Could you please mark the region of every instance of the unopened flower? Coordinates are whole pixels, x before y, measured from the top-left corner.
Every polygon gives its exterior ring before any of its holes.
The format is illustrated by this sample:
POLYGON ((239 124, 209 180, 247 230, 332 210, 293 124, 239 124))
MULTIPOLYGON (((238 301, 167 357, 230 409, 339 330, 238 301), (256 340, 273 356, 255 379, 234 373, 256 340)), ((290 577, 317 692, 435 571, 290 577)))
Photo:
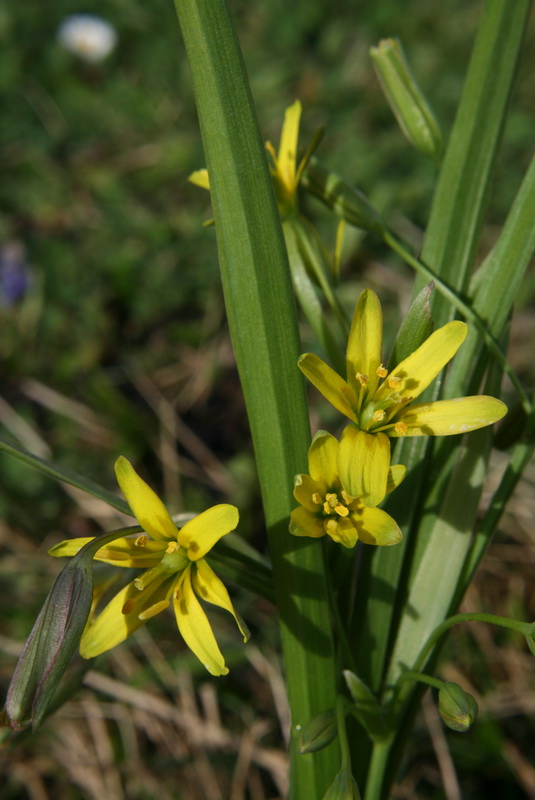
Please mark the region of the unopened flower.
MULTIPOLYGON (((209 622, 198 598, 225 609, 233 615, 246 642, 248 636, 245 627, 237 615, 224 585, 215 574, 204 558, 220 538, 234 529, 238 522, 238 511, 234 506, 223 504, 212 507, 186 523, 181 529, 177 528, 162 502, 148 485, 140 478, 127 460, 120 456, 115 465, 117 478, 124 495, 145 534, 123 537, 100 549, 95 559, 120 567, 144 568, 144 572, 117 593, 85 631, 80 644, 80 654, 87 659, 93 657, 116 646, 148 620, 172 604, 179 630, 187 645, 212 675, 225 675, 228 671, 209 622)), ((49 551, 53 556, 72 556, 91 539, 75 539, 62 542, 49 551)))
POLYGON ((361 800, 361 796, 356 782, 351 773, 348 769, 341 769, 328 789, 322 800, 361 800))
POLYGON ((281 134, 278 153, 269 141, 266 144, 266 148, 271 158, 270 169, 274 182, 276 194, 282 209, 289 211, 295 209, 297 200, 297 191, 303 170, 308 160, 308 156, 304 156, 298 164, 297 159, 299 128, 302 109, 301 102, 297 100, 286 109, 281 134))
POLYGON ((467 324, 460 321, 449 322, 430 335, 425 342, 390 372, 384 366, 382 360, 382 313, 378 296, 368 288, 360 296, 356 306, 348 341, 346 356, 347 381, 316 355, 308 353, 301 356, 298 363, 302 372, 335 408, 344 414, 362 430, 372 433, 382 432, 391 437, 429 435, 449 435, 463 433, 493 424, 505 415, 507 408, 499 399, 486 396, 476 396, 416 404, 412 403, 427 387, 455 354, 467 335, 467 324))
POLYGON ((117 35, 113 26, 98 16, 87 14, 75 14, 66 18, 61 24, 58 30, 58 39, 66 49, 88 62, 96 63, 105 59, 113 50, 117 41, 117 35))
POLYGON ((388 438, 384 435, 373 436, 349 425, 345 430, 340 441, 326 431, 319 431, 313 439, 308 455, 309 474, 296 475, 294 485, 294 497, 301 505, 291 512, 290 531, 293 535, 319 538, 327 535, 337 542, 348 548, 354 547, 358 540, 371 545, 391 545, 401 541, 402 534, 395 520, 376 506, 402 481, 406 469, 401 465, 390 466, 390 446, 388 438))
POLYGON ((468 693, 458 684, 454 682, 448 682, 443 684, 438 696, 438 706, 440 715, 445 723, 449 728, 458 732, 464 732, 468 731, 477 718, 478 712, 478 705, 474 697, 468 693))
POLYGON ((438 157, 442 150, 442 135, 436 119, 429 105, 416 82, 399 41, 395 39, 387 39, 381 41, 377 47, 372 47, 370 53, 376 72, 387 100, 405 136, 415 148, 427 154, 438 157))

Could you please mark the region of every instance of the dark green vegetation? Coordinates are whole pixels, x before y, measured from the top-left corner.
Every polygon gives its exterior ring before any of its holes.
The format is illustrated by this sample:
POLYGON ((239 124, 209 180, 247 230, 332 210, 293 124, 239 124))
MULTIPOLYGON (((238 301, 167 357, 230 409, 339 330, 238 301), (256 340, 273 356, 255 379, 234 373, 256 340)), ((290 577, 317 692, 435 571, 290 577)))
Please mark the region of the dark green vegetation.
MULTIPOLYGON (((0 11, 0 88, 2 93, 0 246, 18 247, 30 281, 25 296, 0 308, 1 431, 32 451, 61 462, 113 488, 113 461, 120 452, 134 460, 175 511, 200 509, 221 498, 237 504, 243 513, 240 532, 262 547, 262 522, 246 423, 225 325, 213 231, 201 225, 211 215, 206 195, 186 182, 187 175, 203 163, 191 86, 172 2, 116 0, 107 4, 85 3, 83 10, 102 14, 118 29, 118 47, 105 63, 90 66, 63 50, 55 39, 62 17, 80 9, 71 2, 11 4, 0 11)), ((270 609, 245 594, 237 599, 255 635, 250 646, 243 648, 228 625, 229 680, 213 682, 183 650, 171 616, 160 617, 129 647, 119 649, 88 680, 91 687, 53 718, 34 739, 24 735, 8 745, 3 773, 9 775, 8 797, 102 797, 257 798, 278 796, 282 748, 272 692, 280 700, 273 649, 277 629, 270 609), (198 709, 191 708, 190 668, 201 688, 198 709), (237 761, 237 751, 258 741, 256 752, 237 761), (149 695, 159 695, 162 706, 154 707, 149 695), (116 684, 102 684, 112 674, 116 684)), ((335 18, 328 0, 313 3, 269 1, 232 4, 265 138, 277 142, 284 108, 297 96, 304 102, 303 144, 319 124, 327 126, 321 159, 362 188, 400 230, 417 245, 436 174, 435 166, 406 145, 380 93, 368 56, 368 47, 390 34, 401 39, 418 78, 447 134, 451 125, 482 3, 407 3, 401 15, 396 0, 364 4, 346 1, 335 18)), ((522 643, 504 634, 473 628, 451 639, 443 674, 482 694, 480 723, 465 737, 447 734, 465 797, 530 797, 533 724, 523 713, 532 711, 532 663, 522 643)), ((1 569, 2 685, 8 685, 19 643, 25 639, 58 565, 46 557, 47 548, 67 535, 87 535, 119 525, 117 516, 1 455, 1 542, 5 552, 1 569)), ((534 500, 526 483, 465 607, 534 617, 529 521, 534 500)), ((534 30, 532 26, 508 127, 485 239, 491 246, 531 155, 534 30)), ((349 309, 362 286, 373 285, 392 309, 392 331, 410 292, 411 276, 371 238, 348 237, 343 272, 349 309)), ((441 781, 425 723, 417 729, 399 797, 455 798, 453 784, 441 781)), ((513 365, 532 381, 532 355, 532 284, 523 295, 514 333, 513 365)), ((311 200, 310 210, 321 218, 323 211, 311 200)))

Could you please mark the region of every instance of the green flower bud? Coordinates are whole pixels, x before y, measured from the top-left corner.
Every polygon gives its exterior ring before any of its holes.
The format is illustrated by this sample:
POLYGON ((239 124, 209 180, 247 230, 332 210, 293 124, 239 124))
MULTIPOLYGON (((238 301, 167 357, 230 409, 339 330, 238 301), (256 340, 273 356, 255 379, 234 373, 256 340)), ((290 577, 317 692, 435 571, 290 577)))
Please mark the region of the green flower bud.
POLYGON ((399 41, 394 39, 387 39, 380 42, 378 46, 371 48, 370 53, 375 70, 387 100, 405 136, 414 147, 424 153, 438 157, 442 150, 442 135, 436 119, 414 78, 399 41))
POLYGON ((438 694, 438 702, 439 712, 445 724, 450 728, 458 732, 466 732, 476 720, 478 712, 478 706, 476 700, 469 694, 463 690, 461 686, 453 682, 448 682, 443 685, 438 694))
POLYGON ((386 737, 387 733, 383 712, 377 700, 367 685, 354 673, 349 670, 344 670, 343 674, 354 703, 352 711, 369 735, 375 741, 380 741, 386 737))
POLYGON ((334 710, 328 709, 315 717, 302 729, 300 739, 299 750, 301 754, 315 752, 324 748, 331 743, 338 733, 336 714, 334 710))
POLYGON ((349 770, 343 769, 336 775, 336 777, 324 796, 322 800, 361 800, 360 793, 356 782, 349 770))
POLYGON ((92 540, 73 557, 59 575, 42 608, 21 654, 8 690, 5 709, 11 727, 17 731, 32 724, 34 730, 41 724, 55 692, 79 643, 91 609, 93 591, 92 560, 96 552, 105 544, 124 535, 124 529, 92 540))

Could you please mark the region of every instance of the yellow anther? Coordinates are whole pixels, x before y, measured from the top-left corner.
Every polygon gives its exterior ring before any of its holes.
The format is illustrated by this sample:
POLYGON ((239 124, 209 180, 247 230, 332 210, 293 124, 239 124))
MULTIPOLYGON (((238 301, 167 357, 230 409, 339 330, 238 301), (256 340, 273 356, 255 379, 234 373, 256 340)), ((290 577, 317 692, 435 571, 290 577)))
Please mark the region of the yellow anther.
POLYGON ((368 376, 359 372, 356 373, 356 378, 362 387, 366 386, 369 380, 368 376))
POLYGON ((169 554, 176 552, 179 548, 179 546, 177 542, 173 541, 170 541, 166 549, 166 553, 169 554))
POLYGON ((349 511, 346 506, 339 502, 335 508, 336 509, 334 509, 337 514, 342 517, 347 517, 349 513, 349 511))
POLYGON ((312 501, 314 504, 318 504, 318 505, 322 503, 322 499, 321 495, 317 492, 314 492, 312 495, 312 501))
POLYGON ((342 489, 341 494, 344 501, 346 505, 350 505, 354 500, 354 498, 349 495, 344 489, 342 489))
POLYGON ((134 545, 138 547, 145 547, 148 541, 148 537, 144 534, 137 537, 134 542, 134 545))
POLYGON ((384 379, 388 374, 388 370, 381 364, 376 370, 376 374, 379 378, 384 379))
POLYGON ((395 376, 392 376, 388 378, 388 386, 392 389, 398 389, 402 382, 402 378, 395 376))
POLYGON ((408 428, 406 424, 402 422, 398 422, 394 425, 394 429, 398 435, 403 436, 407 435, 408 428))
POLYGON ((331 535, 336 532, 337 528, 338 528, 338 524, 335 519, 329 519, 324 522, 324 528, 327 534, 331 535))
POLYGON ((386 415, 384 410, 379 409, 374 412, 373 417, 373 421, 376 422, 380 422, 384 419, 386 415))
POLYGON ((130 613, 134 608, 136 604, 136 600, 132 598, 131 598, 126 601, 122 607, 121 611, 123 615, 126 615, 130 613))
POLYGON ((334 509, 338 502, 338 497, 336 493, 327 493, 325 497, 326 501, 326 502, 325 506, 327 503, 329 505, 331 509, 334 509))

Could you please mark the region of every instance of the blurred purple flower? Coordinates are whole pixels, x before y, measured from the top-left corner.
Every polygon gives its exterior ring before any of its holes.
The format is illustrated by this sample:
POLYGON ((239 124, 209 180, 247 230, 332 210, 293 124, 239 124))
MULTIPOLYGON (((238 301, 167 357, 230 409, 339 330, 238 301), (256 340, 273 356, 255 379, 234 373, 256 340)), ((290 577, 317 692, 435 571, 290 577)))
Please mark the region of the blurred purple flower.
POLYGON ((28 287, 30 278, 29 269, 27 264, 23 247, 18 242, 8 242, 0 246, 0 305, 8 306, 13 304, 17 300, 22 297, 28 287))

